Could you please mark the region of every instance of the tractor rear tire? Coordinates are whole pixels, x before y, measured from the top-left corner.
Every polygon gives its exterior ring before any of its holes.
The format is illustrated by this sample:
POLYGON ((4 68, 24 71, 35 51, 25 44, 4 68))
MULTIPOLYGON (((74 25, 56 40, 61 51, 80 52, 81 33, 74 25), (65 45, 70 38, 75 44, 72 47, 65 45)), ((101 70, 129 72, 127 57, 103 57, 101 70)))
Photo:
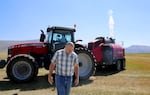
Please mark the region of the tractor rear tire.
POLYGON ((79 75, 80 79, 85 80, 83 79, 87 79, 91 76, 94 75, 96 70, 95 63, 95 58, 91 52, 89 52, 91 51, 85 48, 76 48, 75 51, 77 53, 79 60, 79 75))
POLYGON ((9 63, 7 67, 7 72, 6 70, 8 77, 9 77, 11 81, 18 83, 22 83, 31 81, 36 77, 38 73, 38 69, 35 65, 33 61, 28 58, 24 57, 18 57, 20 58, 16 58, 9 63))

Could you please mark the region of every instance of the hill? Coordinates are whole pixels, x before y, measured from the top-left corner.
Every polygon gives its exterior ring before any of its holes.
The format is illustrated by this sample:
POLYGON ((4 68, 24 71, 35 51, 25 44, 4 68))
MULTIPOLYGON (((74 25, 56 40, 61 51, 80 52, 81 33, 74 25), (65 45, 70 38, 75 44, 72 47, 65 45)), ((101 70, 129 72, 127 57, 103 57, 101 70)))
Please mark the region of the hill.
POLYGON ((126 53, 150 53, 150 46, 138 45, 133 45, 125 49, 126 53))

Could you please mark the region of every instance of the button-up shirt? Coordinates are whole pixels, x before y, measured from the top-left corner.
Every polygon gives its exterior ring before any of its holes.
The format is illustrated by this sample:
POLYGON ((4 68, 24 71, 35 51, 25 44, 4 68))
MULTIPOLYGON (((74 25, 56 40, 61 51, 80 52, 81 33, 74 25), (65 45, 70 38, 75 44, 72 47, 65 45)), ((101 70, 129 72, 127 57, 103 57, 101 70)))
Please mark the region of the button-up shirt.
POLYGON ((77 64, 78 64, 78 57, 76 53, 74 52, 73 52, 69 54, 66 53, 65 49, 60 49, 62 50, 58 50, 54 55, 51 61, 53 63, 51 64, 56 64, 56 72, 54 72, 58 75, 67 76, 73 76, 74 72, 74 65, 77 64))

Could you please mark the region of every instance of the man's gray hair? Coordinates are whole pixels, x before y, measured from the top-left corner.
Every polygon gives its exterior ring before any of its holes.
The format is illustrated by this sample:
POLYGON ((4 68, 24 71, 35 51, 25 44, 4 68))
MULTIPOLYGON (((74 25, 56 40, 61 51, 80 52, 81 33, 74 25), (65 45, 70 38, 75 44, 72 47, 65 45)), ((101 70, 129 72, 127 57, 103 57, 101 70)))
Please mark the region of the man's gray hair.
POLYGON ((74 43, 72 42, 67 42, 66 46, 67 45, 71 45, 69 46, 75 47, 74 43))

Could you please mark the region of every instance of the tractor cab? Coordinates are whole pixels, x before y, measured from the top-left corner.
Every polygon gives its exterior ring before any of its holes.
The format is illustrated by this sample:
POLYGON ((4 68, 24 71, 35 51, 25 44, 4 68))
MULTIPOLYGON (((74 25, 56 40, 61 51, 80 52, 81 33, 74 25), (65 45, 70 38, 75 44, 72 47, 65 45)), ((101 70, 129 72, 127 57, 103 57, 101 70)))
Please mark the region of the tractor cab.
POLYGON ((50 49, 48 49, 52 51, 50 52, 54 52, 60 49, 64 48, 64 47, 66 43, 72 41, 70 42, 74 42, 74 35, 75 29, 60 27, 48 27, 47 30, 47 34, 45 37, 45 33, 44 35, 42 31, 41 30, 42 33, 40 38, 40 42, 44 42, 45 40, 45 42, 48 46, 50 49), (45 38, 46 36, 46 40, 45 38))

